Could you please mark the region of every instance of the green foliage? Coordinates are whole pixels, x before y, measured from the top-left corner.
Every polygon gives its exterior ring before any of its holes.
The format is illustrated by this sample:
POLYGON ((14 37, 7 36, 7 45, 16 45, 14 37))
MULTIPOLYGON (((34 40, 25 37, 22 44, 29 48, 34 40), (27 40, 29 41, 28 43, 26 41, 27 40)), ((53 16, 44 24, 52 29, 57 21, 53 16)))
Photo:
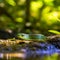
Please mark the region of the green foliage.
POLYGON ((2 0, 0 0, 0 3, 4 1, 2 0))
POLYGON ((6 2, 12 6, 15 6, 16 4, 14 0, 6 0, 6 2))
POLYGON ((60 34, 60 32, 55 30, 47 30, 50 32, 54 34, 60 34))
MULTIPOLYGON (((0 12, 1 17, 0 15, 0 20, 1 24, 0 22, 0 28, 3 29, 14 29, 12 30, 16 29, 19 33, 22 32, 20 33, 24 32, 27 33, 31 33, 40 34, 40 33, 44 35, 49 35, 49 34, 51 31, 48 32, 48 30, 55 30, 60 31, 60 5, 57 4, 60 2, 60 0, 56 1, 58 0, 30 0, 30 1, 29 5, 30 3, 29 7, 27 5, 26 7, 27 2, 26 1, 28 0, 4 0, 6 1, 0 0, 1 4, 0 2, 0 6, 3 6, 4 10, 5 8, 6 10, 13 18, 12 20, 7 16, 4 14, 2 16, 0 12), (29 9, 27 11, 28 12, 26 12, 27 6, 29 9), (4 27, 2 27, 3 24, 4 27), (29 28, 24 28, 27 27, 29 28), (29 17, 26 17, 27 16, 29 17)), ((54 31, 51 33, 58 34, 60 33, 58 33, 55 31, 54 31)))

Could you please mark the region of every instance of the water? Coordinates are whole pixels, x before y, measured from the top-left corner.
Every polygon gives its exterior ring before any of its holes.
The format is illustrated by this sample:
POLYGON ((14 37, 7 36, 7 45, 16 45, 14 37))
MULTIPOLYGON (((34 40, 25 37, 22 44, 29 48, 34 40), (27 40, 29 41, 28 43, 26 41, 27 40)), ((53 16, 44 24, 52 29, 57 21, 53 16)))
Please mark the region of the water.
POLYGON ((22 53, 0 53, 0 60, 60 60, 60 54, 55 53, 51 55, 39 55, 41 56, 37 55, 35 57, 31 56, 29 57, 22 53))
MULTIPOLYGON (((11 53, 0 53, 0 60, 60 60, 60 49, 57 49, 53 46, 49 44, 47 48, 48 49, 41 48, 43 49, 39 49, 39 48, 35 50, 32 50, 28 47, 21 49, 21 52, 17 53, 19 52, 11 53)), ((44 45, 41 46, 44 47, 44 45)))

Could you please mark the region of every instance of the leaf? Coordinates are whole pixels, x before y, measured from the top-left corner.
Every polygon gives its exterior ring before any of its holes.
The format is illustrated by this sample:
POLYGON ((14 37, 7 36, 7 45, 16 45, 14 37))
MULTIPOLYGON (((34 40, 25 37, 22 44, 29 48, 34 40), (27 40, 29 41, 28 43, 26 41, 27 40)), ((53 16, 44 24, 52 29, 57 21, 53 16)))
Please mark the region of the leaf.
POLYGON ((13 6, 17 5, 16 4, 14 0, 6 0, 7 3, 13 6))
POLYGON ((60 32, 55 30, 49 30, 47 31, 55 34, 60 34, 60 32))

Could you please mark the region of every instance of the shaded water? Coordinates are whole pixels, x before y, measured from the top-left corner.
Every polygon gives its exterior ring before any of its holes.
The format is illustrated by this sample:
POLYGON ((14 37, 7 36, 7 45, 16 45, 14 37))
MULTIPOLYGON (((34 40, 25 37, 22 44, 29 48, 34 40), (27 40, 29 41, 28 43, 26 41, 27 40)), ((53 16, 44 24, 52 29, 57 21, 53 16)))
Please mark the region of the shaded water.
POLYGON ((46 50, 41 50, 37 49, 36 51, 32 50, 34 51, 31 50, 28 50, 28 48, 26 49, 21 49, 21 52, 17 53, 19 52, 11 53, 0 53, 0 60, 60 60, 60 50, 54 49, 56 50, 51 51, 53 50, 50 51, 46 50))

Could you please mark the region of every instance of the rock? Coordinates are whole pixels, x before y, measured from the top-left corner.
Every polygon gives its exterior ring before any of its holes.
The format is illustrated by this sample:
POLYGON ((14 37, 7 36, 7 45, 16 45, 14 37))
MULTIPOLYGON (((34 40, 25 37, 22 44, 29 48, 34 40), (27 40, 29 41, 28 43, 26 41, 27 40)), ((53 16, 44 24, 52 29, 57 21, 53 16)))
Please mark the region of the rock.
POLYGON ((15 37, 14 33, 12 31, 11 33, 7 31, 2 29, 1 31, 0 29, 0 39, 7 39, 15 37))
POLYGON ((49 43, 55 46, 56 48, 60 49, 60 37, 56 37, 54 38, 46 41, 49 43))

